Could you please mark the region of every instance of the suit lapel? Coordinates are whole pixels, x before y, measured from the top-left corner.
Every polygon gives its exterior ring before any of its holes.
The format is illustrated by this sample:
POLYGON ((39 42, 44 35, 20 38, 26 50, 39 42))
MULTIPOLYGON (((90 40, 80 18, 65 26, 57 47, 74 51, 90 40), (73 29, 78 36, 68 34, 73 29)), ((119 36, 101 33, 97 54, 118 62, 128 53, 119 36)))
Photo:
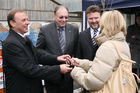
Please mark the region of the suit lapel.
POLYGON ((86 40, 87 38, 87 41, 92 48, 93 48, 97 45, 93 45, 91 37, 90 28, 88 28, 86 32, 87 36, 86 40))
MULTIPOLYGON (((29 46, 31 51, 34 56, 35 60, 37 61, 36 53, 34 49, 34 47, 31 41, 29 39, 29 42, 27 41, 22 37, 15 32, 16 31, 11 31, 12 33, 10 34, 13 34, 14 38, 18 40, 19 40, 19 44, 22 48, 23 47, 24 50, 26 54, 30 56, 30 54, 27 48, 29 46), (30 43, 27 47, 27 44, 26 46, 27 42, 29 43, 30 41, 30 43)), ((27 37, 27 39, 28 39, 28 38, 27 37)))
POLYGON ((59 39, 58 34, 56 25, 55 21, 53 24, 52 22, 52 27, 50 31, 52 31, 47 34, 51 36, 50 38, 52 38, 52 43, 54 43, 54 44, 57 50, 58 48, 60 54, 62 52, 61 49, 59 42, 59 41, 58 37, 59 39))
MULTIPOLYGON (((38 62, 37 57, 36 51, 34 46, 33 45, 31 40, 27 37, 26 38, 26 46, 30 48, 28 49, 30 49, 33 56, 32 56, 35 60, 35 62, 38 62)), ((28 52, 30 51, 25 51, 28 52)))
POLYGON ((14 31, 12 30, 10 30, 10 34, 12 34, 13 38, 19 40, 19 42, 23 44, 24 46, 26 42, 23 37, 22 37, 14 31))
POLYGON ((71 39, 71 36, 72 32, 68 26, 69 25, 66 25, 65 34, 66 42, 65 51, 64 52, 67 50, 70 43, 69 43, 71 39))
POLYGON ((90 46, 93 46, 92 43, 90 31, 90 28, 88 28, 86 32, 87 36, 87 38, 86 38, 88 43, 89 43, 90 46))

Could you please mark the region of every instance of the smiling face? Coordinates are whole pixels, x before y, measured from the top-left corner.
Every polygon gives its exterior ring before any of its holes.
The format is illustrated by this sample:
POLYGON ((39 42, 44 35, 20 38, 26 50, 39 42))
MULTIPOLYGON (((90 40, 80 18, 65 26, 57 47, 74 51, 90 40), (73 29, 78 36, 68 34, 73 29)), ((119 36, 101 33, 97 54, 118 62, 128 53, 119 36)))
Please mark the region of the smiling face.
POLYGON ((28 32, 28 27, 29 23, 27 15, 23 12, 17 12, 14 17, 14 20, 11 20, 10 23, 12 25, 12 29, 17 32, 21 34, 26 34, 24 33, 28 32))
POLYGON ((66 8, 62 7, 60 7, 56 12, 54 15, 54 20, 55 20, 57 25, 60 27, 64 27, 66 24, 68 20, 68 12, 66 8))
POLYGON ((100 17, 100 13, 98 12, 92 12, 87 14, 87 19, 89 24, 91 28, 96 29, 98 29, 99 25, 100 17))

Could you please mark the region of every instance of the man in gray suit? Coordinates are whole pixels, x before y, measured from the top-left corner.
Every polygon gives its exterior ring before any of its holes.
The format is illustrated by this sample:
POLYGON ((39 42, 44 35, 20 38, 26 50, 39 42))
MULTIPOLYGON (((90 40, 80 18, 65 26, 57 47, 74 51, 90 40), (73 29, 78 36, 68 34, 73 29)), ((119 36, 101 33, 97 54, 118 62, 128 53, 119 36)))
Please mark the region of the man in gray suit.
MULTIPOLYGON (((37 46, 38 50, 47 54, 60 55, 69 54, 71 56, 75 56, 76 52, 78 37, 79 33, 78 32, 78 28, 73 26, 72 25, 67 23, 68 19, 68 9, 66 7, 62 6, 57 6, 54 11, 54 19, 55 21, 51 23, 40 28, 40 31, 37 42, 37 46)), ((73 82, 72 78, 71 78, 69 73, 68 73, 64 75, 63 76, 62 80, 60 84, 55 84, 48 82, 50 81, 45 80, 45 84, 47 92, 48 93, 73 93, 73 82)))

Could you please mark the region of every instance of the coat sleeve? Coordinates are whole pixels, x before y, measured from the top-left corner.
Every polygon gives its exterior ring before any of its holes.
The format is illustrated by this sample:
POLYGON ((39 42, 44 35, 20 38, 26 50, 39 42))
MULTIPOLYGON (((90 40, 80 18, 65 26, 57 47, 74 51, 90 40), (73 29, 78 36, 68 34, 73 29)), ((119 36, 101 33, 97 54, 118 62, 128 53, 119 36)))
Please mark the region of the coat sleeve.
POLYGON ((114 68, 117 66, 119 57, 113 45, 108 43, 108 44, 105 43, 101 45, 97 51, 95 58, 92 63, 92 64, 89 64, 90 60, 80 60, 78 59, 79 64, 80 62, 80 67, 74 67, 74 68, 71 73, 72 78, 75 80, 86 89, 89 90, 98 90, 103 87, 103 86, 111 76, 114 68), (84 67, 83 63, 84 61, 86 65, 84 65, 89 67, 89 70, 87 71, 84 69, 82 69, 86 67, 84 67), (89 65, 87 65, 88 63, 89 65))
POLYGON ((79 29, 76 27, 72 28, 74 29, 74 47, 72 52, 72 56, 75 57, 76 57, 77 49, 78 49, 78 45, 79 33, 79 29))
POLYGON ((79 37, 77 45, 77 49, 76 56, 78 58, 82 58, 83 57, 82 53, 83 55, 81 47, 81 34, 80 32, 79 37))
POLYGON ((127 30, 126 41, 129 43, 133 42, 134 39, 131 37, 134 35, 134 31, 135 27, 134 25, 129 25, 131 26, 128 26, 127 30))
POLYGON ((59 56, 55 55, 49 54, 44 51, 45 50, 41 51, 40 49, 37 49, 37 55, 39 64, 46 65, 51 65, 49 66, 55 65, 59 65, 61 63, 57 61, 57 57, 59 56))
POLYGON ((38 37, 36 46, 37 50, 44 53, 48 55, 51 55, 49 52, 45 51, 46 47, 47 47, 45 37, 46 39, 45 33, 47 33, 47 29, 46 25, 42 27, 41 26, 40 31, 38 37))
POLYGON ((80 67, 86 71, 87 73, 88 71, 92 66, 93 62, 94 61, 87 60, 89 59, 82 59, 74 58, 74 60, 75 60, 79 63, 80 67))
POLYGON ((45 35, 44 37, 45 33, 44 32, 45 26, 43 27, 41 27, 39 33, 36 46, 38 48, 43 49, 47 46, 45 46, 46 44, 45 39, 45 35))
POLYGON ((19 45, 21 44, 5 43, 3 45, 3 53, 2 53, 4 64, 5 64, 11 68, 12 68, 16 71, 20 73, 26 77, 30 78, 43 79, 44 79, 55 82, 56 80, 56 82, 60 81, 61 77, 60 68, 59 64, 58 66, 40 66, 35 60, 33 57, 31 58, 27 55, 25 54, 24 49, 24 48, 19 45))
POLYGON ((60 63, 56 61, 58 60, 56 60, 58 55, 53 55, 45 50, 46 48, 47 47, 45 37, 46 39, 45 33, 47 33, 46 29, 47 30, 46 24, 45 26, 41 27, 40 30, 38 37, 36 46, 38 55, 39 63, 43 65, 59 65, 60 63), (49 62, 46 62, 46 60, 49 60, 49 62))

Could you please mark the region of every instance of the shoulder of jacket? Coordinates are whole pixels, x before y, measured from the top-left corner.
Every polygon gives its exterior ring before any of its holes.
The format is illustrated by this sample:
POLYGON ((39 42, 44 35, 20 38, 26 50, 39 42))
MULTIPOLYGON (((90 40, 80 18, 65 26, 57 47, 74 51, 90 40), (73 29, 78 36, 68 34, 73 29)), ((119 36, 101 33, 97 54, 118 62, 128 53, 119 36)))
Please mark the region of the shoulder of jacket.
POLYGON ((135 28, 136 26, 136 24, 132 24, 134 25, 129 25, 128 28, 135 28))
POLYGON ((54 23, 50 23, 45 25, 44 25, 39 29, 47 31, 46 30, 46 29, 50 29, 56 25, 54 23))
POLYGON ((77 29, 79 28, 69 23, 67 23, 66 26, 70 28, 77 29))
POLYGON ((86 29, 85 30, 80 32, 81 35, 82 33, 82 35, 87 33, 91 30, 88 29, 90 28, 86 29))

